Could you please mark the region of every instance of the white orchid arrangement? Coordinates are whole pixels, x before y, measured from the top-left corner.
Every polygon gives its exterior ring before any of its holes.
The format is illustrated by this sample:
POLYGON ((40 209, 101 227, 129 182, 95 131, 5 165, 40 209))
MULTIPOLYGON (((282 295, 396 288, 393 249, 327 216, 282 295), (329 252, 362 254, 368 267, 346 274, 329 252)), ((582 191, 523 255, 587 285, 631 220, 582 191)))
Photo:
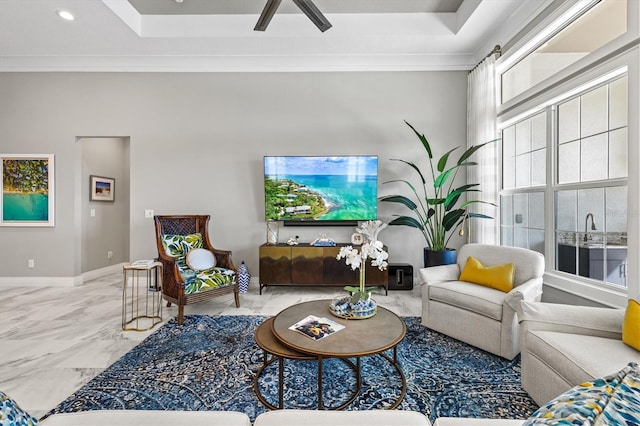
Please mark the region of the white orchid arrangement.
POLYGON ((345 286, 344 289, 354 294, 354 303, 363 298, 368 298, 369 294, 374 291, 374 288, 366 288, 365 283, 365 267, 367 259, 371 259, 371 265, 376 267, 381 271, 387 268, 388 253, 384 249, 384 244, 378 240, 378 234, 388 225, 379 220, 363 222, 355 231, 363 235, 365 242, 361 245, 359 249, 350 245, 341 247, 336 259, 339 260, 344 258, 346 264, 350 266, 353 271, 359 269, 360 274, 359 287, 351 286, 345 286))

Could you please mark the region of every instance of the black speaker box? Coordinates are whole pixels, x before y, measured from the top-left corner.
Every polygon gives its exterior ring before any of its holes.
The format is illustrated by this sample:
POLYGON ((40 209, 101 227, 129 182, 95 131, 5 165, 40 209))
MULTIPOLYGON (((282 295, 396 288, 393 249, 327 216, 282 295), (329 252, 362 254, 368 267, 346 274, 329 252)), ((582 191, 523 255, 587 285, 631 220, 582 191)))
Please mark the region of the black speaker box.
POLYGON ((408 264, 389 264, 388 269, 388 290, 413 290, 413 269, 412 265, 408 264))

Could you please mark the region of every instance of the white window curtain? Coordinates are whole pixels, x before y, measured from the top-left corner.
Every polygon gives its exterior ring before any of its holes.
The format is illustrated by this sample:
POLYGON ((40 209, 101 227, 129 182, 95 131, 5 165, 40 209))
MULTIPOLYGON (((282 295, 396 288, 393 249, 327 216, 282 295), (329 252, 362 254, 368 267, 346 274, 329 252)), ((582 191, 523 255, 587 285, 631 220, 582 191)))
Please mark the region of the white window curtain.
MULTIPOLYGON (((468 76, 467 125, 467 145, 472 146, 495 140, 497 136, 497 127, 496 120, 497 106, 495 64, 495 55, 491 54, 476 67, 468 76)), ((469 198, 497 204, 498 183, 497 164, 498 142, 496 141, 477 151, 472 158, 479 166, 467 168, 467 183, 479 183, 480 192, 470 193, 469 198)), ((471 219, 469 225, 469 229, 465 229, 468 242, 488 244, 498 244, 498 208, 491 205, 480 203, 475 203, 470 206, 470 212, 481 213, 496 219, 471 219)))

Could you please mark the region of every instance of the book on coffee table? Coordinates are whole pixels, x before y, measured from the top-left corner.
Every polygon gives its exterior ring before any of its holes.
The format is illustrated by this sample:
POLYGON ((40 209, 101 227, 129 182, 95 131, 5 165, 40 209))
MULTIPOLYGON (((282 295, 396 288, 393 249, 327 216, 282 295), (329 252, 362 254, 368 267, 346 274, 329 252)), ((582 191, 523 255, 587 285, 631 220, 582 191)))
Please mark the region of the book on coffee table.
POLYGON ((290 330, 297 331, 315 340, 319 340, 345 328, 345 326, 330 319, 325 317, 317 317, 313 315, 309 315, 300 321, 289 327, 290 330))

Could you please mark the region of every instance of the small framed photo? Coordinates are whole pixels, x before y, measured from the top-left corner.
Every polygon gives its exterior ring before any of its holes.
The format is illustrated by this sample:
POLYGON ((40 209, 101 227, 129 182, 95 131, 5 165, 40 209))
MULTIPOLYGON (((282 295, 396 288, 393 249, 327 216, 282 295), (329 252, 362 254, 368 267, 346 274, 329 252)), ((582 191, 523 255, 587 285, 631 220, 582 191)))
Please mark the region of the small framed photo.
POLYGON ((92 175, 90 177, 90 201, 102 201, 113 202, 115 199, 115 179, 113 178, 103 177, 92 175))
POLYGON ((362 234, 358 233, 353 233, 351 237, 351 243, 354 245, 361 245, 363 242, 363 238, 362 234))
POLYGON ((0 197, 0 226, 47 227, 54 227, 54 154, 0 154, 0 181, 2 181, 2 193, 0 197))

